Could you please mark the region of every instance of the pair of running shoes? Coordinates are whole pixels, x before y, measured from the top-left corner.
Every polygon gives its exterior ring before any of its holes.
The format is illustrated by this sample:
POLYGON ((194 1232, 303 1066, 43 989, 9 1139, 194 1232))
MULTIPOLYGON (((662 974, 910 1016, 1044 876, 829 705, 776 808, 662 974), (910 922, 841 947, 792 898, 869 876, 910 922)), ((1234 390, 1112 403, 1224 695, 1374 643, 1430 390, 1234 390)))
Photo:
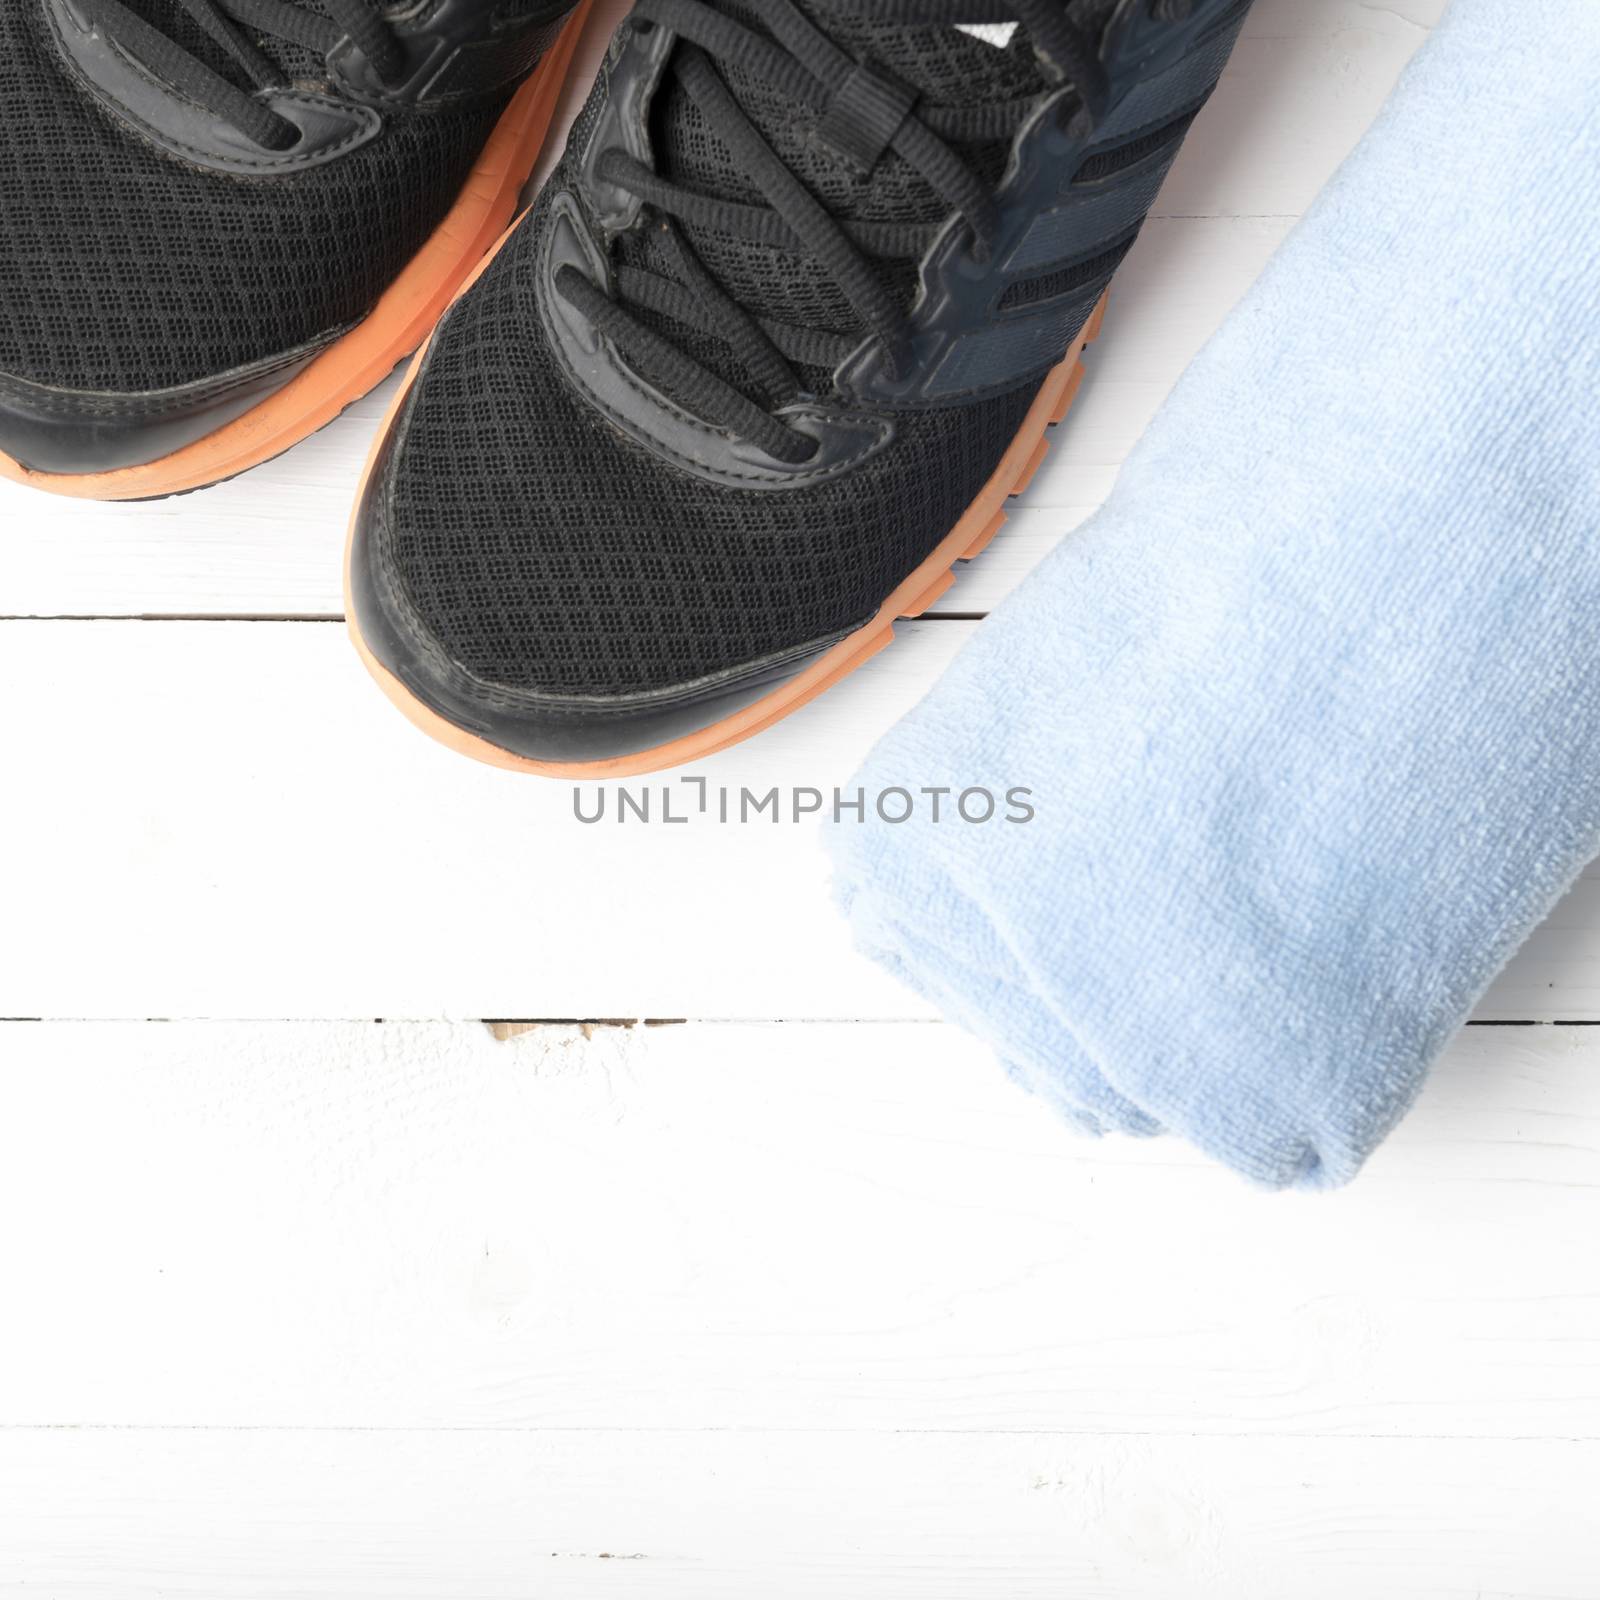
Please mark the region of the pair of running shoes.
POLYGON ((421 347, 373 452, 353 518, 346 575, 351 634, 376 680, 413 720, 457 749, 506 767, 559 775, 622 776, 695 760, 772 724, 868 658, 992 538, 1073 398, 1110 282, 1232 49, 1252 0, 639 0, 615 36, 553 176, 508 230, 552 119, 583 20, 565 0, 8 0, 0 19, 0 94, 8 140, 0 176, 0 473, 63 494, 133 500, 180 494, 246 471, 312 434, 421 347))

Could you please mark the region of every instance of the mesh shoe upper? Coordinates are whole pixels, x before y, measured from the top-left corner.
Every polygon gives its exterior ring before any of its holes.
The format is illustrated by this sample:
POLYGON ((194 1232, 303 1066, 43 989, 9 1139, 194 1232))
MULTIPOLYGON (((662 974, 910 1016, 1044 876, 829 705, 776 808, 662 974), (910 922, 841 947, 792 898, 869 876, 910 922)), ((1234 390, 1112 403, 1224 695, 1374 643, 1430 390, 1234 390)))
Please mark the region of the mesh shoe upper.
POLYGON ((10 0, 0 11, 0 103, 6 110, 7 157, 0 167, 0 373, 67 389, 140 392, 185 384, 299 348, 362 317, 447 212, 511 92, 504 88, 447 108, 387 111, 383 136, 343 158, 290 176, 253 179, 194 168, 151 145, 99 106, 69 74, 51 38, 41 0, 10 0))
MULTIPOLYGON (((798 469, 782 487, 740 488, 734 474, 686 467, 617 420, 559 346, 548 248, 572 194, 595 216, 601 206, 585 157, 613 89, 603 75, 540 204, 438 331, 367 498, 361 552, 390 623, 417 642, 412 662, 442 658, 458 702, 463 671, 489 696, 626 698, 692 687, 859 628, 946 535, 989 480, 1059 353, 954 402, 886 408, 892 441, 836 473, 798 469)), ((910 0, 886 6, 868 23, 853 0, 796 0, 800 11, 851 56, 912 91, 922 115, 981 186, 1017 169, 1015 139, 1059 104, 1040 46, 1021 26, 1002 27, 998 42, 919 18, 910 0)), ((634 226, 606 238, 608 296, 657 276, 692 289, 698 272, 779 342, 806 395, 822 406, 849 401, 835 352, 861 336, 859 307, 796 232, 763 243, 722 224, 715 206, 658 219, 647 198, 634 226)), ((952 207, 921 166, 887 146, 861 171, 820 138, 818 110, 738 59, 736 43, 714 62, 720 81, 784 166, 868 254, 880 285, 905 316, 918 308, 919 259, 892 244, 919 227, 935 238, 952 207)), ((1080 143, 1074 160, 1115 186, 1125 168, 1142 173, 1136 197, 1089 195, 1097 214, 1123 218, 1079 258, 1040 257, 1049 270, 1014 296, 1020 312, 1065 299, 1079 329, 1133 236, 1193 113, 1226 58, 1225 44, 1196 68, 1167 60, 1173 94, 1122 99, 1112 148, 1080 143)), ((688 359, 636 370, 643 405, 697 415, 695 395, 752 387, 749 347, 688 314, 671 286, 630 306, 645 353, 665 341, 688 359)), ((649 114, 650 177, 734 206, 760 207, 771 198, 670 69, 654 92, 649 114)), ((715 0, 715 11, 757 31, 780 0, 715 0)), ((1076 0, 1060 13, 1093 30, 1105 23, 1112 0, 1076 0)), ((1075 171, 1046 174, 1064 195, 1075 171)), ((1235 31, 1249 0, 1236 0, 1228 22, 1235 31)))
MULTIPOLYGON (((390 481, 379 558, 448 654, 478 678, 551 695, 623 695, 685 682, 806 643, 861 621, 962 513, 1017 430, 1036 384, 980 405, 899 419, 894 446, 848 477, 777 493, 735 491, 674 471, 612 427, 566 383, 541 329, 535 263, 549 207, 543 204, 440 329, 409 406, 390 481)), ((947 208, 914 172, 891 154, 868 176, 851 174, 810 147, 810 121, 756 75, 729 71, 729 80, 774 145, 836 213, 868 220, 933 221, 947 208)), ((940 101, 1023 99, 1042 87, 1024 36, 1000 50, 946 28, 890 27, 855 20, 843 25, 853 45, 887 61, 940 101)), ((805 257, 694 229, 698 255, 747 307, 825 330, 848 329, 853 313, 829 277, 805 257)), ((710 192, 760 200, 685 94, 673 87, 658 96, 653 122, 660 171, 710 192)), ((705 363, 737 380, 738 368, 717 340, 672 327, 705 363)), ((617 261, 652 266, 659 249, 646 226, 618 240, 617 261)), ((990 179, 1004 166, 1009 141, 976 144, 964 153, 990 179)), ((567 180, 596 106, 592 101, 573 132, 567 165, 549 184, 545 199, 567 180)), ((906 304, 915 292, 915 262, 881 264, 906 304)), ((826 369, 807 371, 819 390, 832 385, 826 369)))
POLYGON ((893 447, 843 479, 776 493, 723 489, 672 469, 610 425, 567 385, 541 330, 532 262, 550 215, 546 202, 440 328, 395 444, 381 555, 444 650, 476 676, 491 682, 558 695, 623 694, 683 682, 800 644, 862 620, 971 502, 1016 431, 1034 393, 1031 387, 979 406, 904 418, 893 447))

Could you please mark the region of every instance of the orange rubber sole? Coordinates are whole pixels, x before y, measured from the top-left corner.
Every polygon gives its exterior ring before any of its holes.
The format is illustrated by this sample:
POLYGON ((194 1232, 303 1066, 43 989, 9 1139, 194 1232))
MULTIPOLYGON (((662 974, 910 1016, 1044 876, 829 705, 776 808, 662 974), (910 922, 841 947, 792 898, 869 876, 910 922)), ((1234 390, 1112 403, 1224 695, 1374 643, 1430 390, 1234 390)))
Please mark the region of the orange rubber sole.
POLYGON ((114 501, 155 499, 188 492, 231 478, 279 455, 333 421, 347 407, 377 386, 422 343, 485 253, 504 232, 544 144, 591 0, 583 0, 535 71, 517 91, 493 131, 450 212, 372 310, 356 327, 318 356, 286 386, 226 426, 168 456, 148 464, 81 476, 35 472, 0 452, 0 477, 63 496, 114 501))
MULTIPOLYGON (((356 521, 353 517, 346 553, 345 591, 347 626, 360 657, 390 700, 417 727, 454 751, 501 769, 568 779, 619 779, 676 767, 711 756, 766 729, 821 695, 892 642, 895 621, 920 617, 954 582, 954 563, 972 560, 989 545, 1006 520, 1005 501, 1026 491, 1049 449, 1047 429, 1065 418, 1084 380, 1083 351, 1099 336, 1107 307, 1103 296, 1080 335, 1077 349, 1048 374, 1021 426, 988 482, 940 544, 892 593, 871 620, 818 658, 810 667, 736 713, 695 733, 628 755, 591 762, 547 762, 519 756, 455 725, 422 702, 376 659, 360 633, 352 598, 350 571, 356 521)), ((426 356, 420 352, 380 431, 358 493, 357 516, 382 445, 426 356)))

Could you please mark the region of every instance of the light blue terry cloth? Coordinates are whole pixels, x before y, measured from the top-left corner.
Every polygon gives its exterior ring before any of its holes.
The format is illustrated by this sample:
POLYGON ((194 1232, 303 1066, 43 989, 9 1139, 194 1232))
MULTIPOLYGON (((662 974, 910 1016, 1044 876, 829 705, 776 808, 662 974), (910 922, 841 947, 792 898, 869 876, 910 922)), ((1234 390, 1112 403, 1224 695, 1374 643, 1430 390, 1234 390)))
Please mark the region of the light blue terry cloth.
POLYGON ((1456 0, 1373 130, 1174 394, 1129 461, 1109 503, 986 622, 926 700, 878 745, 857 781, 867 787, 1033 789, 1031 823, 938 821, 837 821, 830 830, 838 890, 860 945, 994 1047, 1017 1078, 1089 1130, 1177 1131, 1261 1184, 1323 1186, 1347 1181, 1407 1108, 1431 1063, 1492 978, 1600 842, 1600 0, 1456 0))

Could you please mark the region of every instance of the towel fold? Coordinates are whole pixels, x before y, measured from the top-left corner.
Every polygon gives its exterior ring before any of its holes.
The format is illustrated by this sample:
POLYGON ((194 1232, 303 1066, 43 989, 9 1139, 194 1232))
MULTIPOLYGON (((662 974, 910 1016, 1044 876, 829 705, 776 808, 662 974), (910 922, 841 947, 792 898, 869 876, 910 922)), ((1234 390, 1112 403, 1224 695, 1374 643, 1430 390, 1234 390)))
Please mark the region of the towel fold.
POLYGON ((920 808, 906 823, 845 819, 829 829, 839 897, 861 946, 995 1048, 1013 1074, 1088 1131, 1177 1132, 1261 1184, 1316 1187, 1346 1182, 1408 1107, 1434 1059, 1495 974, 1600 845, 1600 3, 1595 0, 1456 0, 1364 141, 1177 389, 1128 462, 1110 501, 987 621, 925 701, 877 746, 857 781, 866 787, 1032 789, 1033 821, 971 825, 920 808))

